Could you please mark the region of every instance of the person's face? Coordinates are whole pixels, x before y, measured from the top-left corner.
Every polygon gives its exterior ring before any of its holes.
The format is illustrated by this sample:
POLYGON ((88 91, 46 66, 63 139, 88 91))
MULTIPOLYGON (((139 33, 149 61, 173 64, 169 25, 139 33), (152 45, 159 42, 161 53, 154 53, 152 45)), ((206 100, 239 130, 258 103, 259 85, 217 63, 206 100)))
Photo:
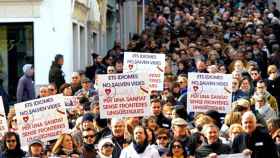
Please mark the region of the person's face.
POLYGON ((96 60, 98 64, 99 63, 102 63, 102 57, 100 56, 98 56, 96 60))
POLYGON ((97 105, 95 105, 92 109, 92 113, 95 114, 99 113, 100 112, 98 103, 97 105))
POLYGON ((229 135, 231 140, 233 140, 236 136, 240 134, 241 132, 239 128, 233 128, 231 132, 230 131, 230 135, 229 135))
POLYGON ((28 76, 33 76, 34 74, 34 69, 32 67, 28 72, 28 76))
POLYGON ((269 77, 273 80, 277 78, 278 74, 278 72, 273 70, 273 72, 272 70, 269 74, 269 77))
POLYGON ((94 144, 95 140, 95 134, 93 130, 89 130, 87 131, 83 131, 82 135, 83 137, 83 142, 87 144, 94 144))
POLYGON ((160 115, 161 111, 161 106, 160 102, 152 102, 152 104, 151 105, 153 114, 156 116, 160 115))
POLYGON ((152 119, 148 120, 148 128, 153 129, 151 130, 155 130, 157 127, 157 125, 156 120, 152 119))
POLYGON ((174 137, 177 138, 183 138, 187 136, 187 126, 185 125, 175 125, 173 128, 174 137))
POLYGON ((208 144, 212 144, 216 142, 217 142, 219 133, 217 129, 213 127, 210 128, 209 127, 206 131, 205 136, 207 138, 208 144))
POLYGON ((232 89, 234 92, 238 90, 239 86, 238 81, 237 79, 233 79, 232 84, 232 89))
POLYGON ((123 70, 123 65, 124 64, 120 63, 117 62, 115 66, 117 72, 122 72, 123 70))
POLYGON ((82 83, 82 88, 86 90, 89 90, 91 86, 91 83, 89 82, 86 82, 82 83))
POLYGON ((252 71, 251 70, 250 75, 253 80, 258 80, 260 77, 260 75, 258 71, 252 71))
POLYGON ((49 85, 48 88, 49 95, 56 95, 57 94, 57 90, 53 85, 49 85))
POLYGON ((10 136, 12 137, 8 137, 6 140, 6 145, 9 150, 14 150, 15 149, 17 145, 16 138, 15 136, 10 136))
POLYGON ((39 96, 41 97, 45 97, 49 96, 49 92, 47 87, 43 87, 39 89, 41 90, 40 91, 39 96))
POLYGON ((102 154, 109 157, 110 156, 112 156, 113 151, 114 147, 113 144, 109 143, 105 143, 102 147, 101 152, 102 154))
POLYGON ((143 144, 146 138, 146 136, 143 128, 139 127, 137 127, 136 129, 135 127, 134 133, 134 137, 135 141, 139 144, 143 144))
POLYGON ((85 121, 81 123, 83 124, 82 125, 83 129, 93 128, 94 126, 92 121, 85 121))
POLYGON ((172 150, 173 156, 182 156, 183 154, 183 148, 182 144, 178 142, 174 142, 173 147, 172 145, 172 150))
POLYGON ((256 106, 256 107, 260 108, 264 106, 265 104, 265 103, 264 99, 257 99, 255 104, 256 106))
POLYGON ((240 89, 244 91, 245 92, 249 91, 250 87, 249 81, 247 80, 243 80, 243 82, 241 84, 240 89))
POLYGON ((63 65, 64 63, 64 58, 60 58, 58 61, 59 66, 60 65, 63 65))
POLYGON ((114 74, 115 72, 115 68, 111 66, 107 68, 107 74, 114 74))
POLYGON ((64 96, 72 96, 72 89, 69 85, 69 87, 65 88, 63 92, 64 96))
POLYGON ((71 79, 71 83, 76 84, 80 84, 81 79, 80 75, 73 75, 71 79))
POLYGON ((17 129, 18 125, 17 127, 17 120, 15 115, 12 119, 11 126, 13 129, 17 129))
POLYGON ((63 147, 69 150, 72 150, 73 148, 73 144, 71 136, 67 135, 66 135, 63 140, 62 145, 63 147))
POLYGON ((122 121, 120 121, 118 122, 113 125, 112 126, 112 130, 113 136, 118 137, 123 137, 124 135, 125 127, 125 123, 122 121))
POLYGON ((168 145, 168 140, 169 142, 168 137, 166 134, 160 134, 162 135, 158 135, 156 141, 159 146, 163 147, 167 147, 168 145))
POLYGON ((178 66, 179 70, 183 70, 184 68, 184 67, 183 63, 179 63, 178 66))
POLYGON ((245 131, 245 132, 250 134, 255 130, 256 126, 256 120, 255 120, 251 117, 246 117, 248 118, 244 118, 242 121, 242 126, 245 131))
POLYGON ((226 66, 220 66, 219 68, 219 72, 225 74, 227 73, 227 71, 225 67, 226 66))
POLYGON ((196 67, 199 72, 201 72, 205 70, 206 68, 206 66, 204 62, 203 61, 199 61, 196 63, 196 67))
POLYGON ((242 62, 241 61, 237 61, 234 65, 234 70, 241 70, 241 72, 244 68, 244 66, 242 62))
POLYGON ((182 88, 186 88, 187 86, 187 79, 183 77, 181 77, 179 76, 177 81, 179 84, 181 89, 182 88))
POLYGON ((43 148, 41 144, 34 144, 30 147, 31 151, 31 156, 35 157, 39 157, 43 152, 43 148))
POLYGON ((262 94, 264 94, 266 91, 266 87, 264 83, 257 83, 256 89, 257 93, 262 94))

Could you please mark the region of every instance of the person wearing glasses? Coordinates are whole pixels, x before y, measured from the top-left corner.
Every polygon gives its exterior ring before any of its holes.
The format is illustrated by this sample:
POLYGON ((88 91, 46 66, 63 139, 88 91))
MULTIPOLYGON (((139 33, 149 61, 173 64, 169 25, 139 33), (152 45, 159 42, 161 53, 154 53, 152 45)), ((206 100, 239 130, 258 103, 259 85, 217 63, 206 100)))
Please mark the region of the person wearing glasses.
POLYGON ((168 152, 169 138, 169 134, 167 129, 163 128, 159 128, 156 133, 157 133, 156 138, 156 142, 159 154, 161 155, 159 156, 162 156, 168 152))
POLYGON ((57 93, 57 88, 54 83, 50 83, 48 86, 49 95, 52 96, 52 95, 56 95, 57 93))
POLYGON ((172 141, 169 146, 167 155, 163 156, 163 158, 188 158, 188 156, 187 152, 184 147, 184 143, 180 140, 176 139, 172 141))
POLYGON ((83 158, 96 158, 97 155, 94 143, 95 139, 95 136, 96 132, 93 128, 89 128, 85 130, 82 133, 83 141, 83 145, 81 149, 83 158))
POLYGON ((98 146, 98 158, 112 158, 113 150, 115 146, 111 138, 103 138, 99 141, 98 146))
POLYGON ((144 157, 151 158, 160 158, 160 156, 157 149, 155 147, 148 144, 148 139, 147 141, 148 136, 146 131, 144 127, 142 126, 137 126, 134 128, 133 135, 133 139, 131 144, 130 142, 130 145, 123 149, 121 153, 120 158, 146 158, 144 157))
POLYGON ((0 154, 0 158, 21 158, 25 157, 26 153, 26 152, 21 149, 21 147, 19 135, 14 132, 6 132, 3 138, 3 149, 1 153, 0 154))

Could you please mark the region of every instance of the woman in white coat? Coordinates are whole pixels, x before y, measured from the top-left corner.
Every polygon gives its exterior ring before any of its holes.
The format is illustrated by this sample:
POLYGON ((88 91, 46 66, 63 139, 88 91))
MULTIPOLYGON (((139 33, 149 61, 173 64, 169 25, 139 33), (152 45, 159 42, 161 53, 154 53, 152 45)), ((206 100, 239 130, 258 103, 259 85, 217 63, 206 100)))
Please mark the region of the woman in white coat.
POLYGON ((160 158, 160 156, 157 149, 153 146, 149 145, 147 138, 147 134, 145 129, 141 126, 136 126, 133 132, 133 140, 131 144, 130 142, 130 145, 123 149, 121 153, 120 158, 160 158))

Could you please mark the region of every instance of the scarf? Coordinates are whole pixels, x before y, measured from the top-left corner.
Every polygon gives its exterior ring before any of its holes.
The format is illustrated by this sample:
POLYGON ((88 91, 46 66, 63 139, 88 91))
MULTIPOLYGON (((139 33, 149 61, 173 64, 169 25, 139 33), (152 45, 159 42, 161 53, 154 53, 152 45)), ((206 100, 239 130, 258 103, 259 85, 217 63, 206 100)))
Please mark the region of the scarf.
POLYGON ((143 153, 148 145, 148 142, 145 138, 144 144, 138 144, 134 139, 133 142, 133 147, 138 154, 139 154, 143 153))
POLYGON ((73 149, 71 150, 64 148, 62 148, 62 151, 67 155, 69 155, 73 153, 73 149))

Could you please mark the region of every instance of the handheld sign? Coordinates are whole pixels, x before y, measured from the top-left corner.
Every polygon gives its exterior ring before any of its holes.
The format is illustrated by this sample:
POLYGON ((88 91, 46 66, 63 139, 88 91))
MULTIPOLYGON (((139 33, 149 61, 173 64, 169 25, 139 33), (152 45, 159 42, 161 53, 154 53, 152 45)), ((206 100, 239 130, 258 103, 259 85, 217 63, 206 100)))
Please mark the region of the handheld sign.
POLYGON ((239 153, 235 154, 227 154, 219 155, 218 158, 250 158, 250 156, 247 156, 242 153, 239 153))
POLYGON ((128 117, 147 116, 151 115, 151 110, 149 106, 150 101, 148 83, 147 75, 143 74, 130 73, 128 74, 120 74, 98 75, 97 80, 99 98, 100 114, 101 118, 124 117, 128 117))
POLYGON ((225 113, 229 112, 231 107, 232 89, 232 75, 230 74, 220 74, 200 73, 188 73, 188 86, 187 103, 188 111, 191 112, 205 112, 209 110, 215 110, 221 113, 225 113))
POLYGON ((64 96, 64 98, 66 110, 69 110, 70 111, 78 107, 79 105, 79 100, 77 96, 64 96))
POLYGON ((6 132, 8 131, 7 122, 5 113, 3 101, 1 95, 0 97, 0 140, 1 140, 5 133, 6 132))
POLYGON ((18 132, 20 136, 22 145, 27 146, 31 142, 36 139, 38 139, 44 142, 58 138, 58 136, 68 130, 68 122, 65 108, 64 97, 61 95, 54 95, 56 96, 45 97, 33 100, 15 104, 16 116, 17 116, 18 132))
POLYGON ((164 77, 165 61, 165 54, 142 53, 129 52, 125 52, 124 55, 124 59, 123 72, 126 73, 139 73, 144 72, 149 74, 149 79, 150 85, 149 83, 150 90, 161 91, 163 90, 164 77))

